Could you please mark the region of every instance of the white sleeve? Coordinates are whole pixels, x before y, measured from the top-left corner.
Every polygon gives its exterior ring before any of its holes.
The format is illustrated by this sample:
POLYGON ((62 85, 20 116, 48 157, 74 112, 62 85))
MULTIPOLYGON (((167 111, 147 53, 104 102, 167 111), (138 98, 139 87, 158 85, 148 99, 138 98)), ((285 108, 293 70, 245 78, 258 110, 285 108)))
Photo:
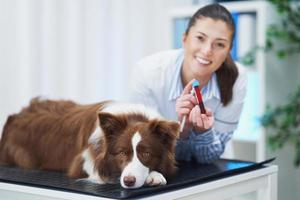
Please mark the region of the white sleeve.
POLYGON ((149 79, 150 78, 147 74, 147 70, 141 67, 138 63, 133 70, 131 74, 129 88, 129 101, 135 103, 141 103, 148 106, 155 108, 157 108, 157 104, 155 98, 155 94, 154 96, 152 89, 147 85, 152 83, 149 79))

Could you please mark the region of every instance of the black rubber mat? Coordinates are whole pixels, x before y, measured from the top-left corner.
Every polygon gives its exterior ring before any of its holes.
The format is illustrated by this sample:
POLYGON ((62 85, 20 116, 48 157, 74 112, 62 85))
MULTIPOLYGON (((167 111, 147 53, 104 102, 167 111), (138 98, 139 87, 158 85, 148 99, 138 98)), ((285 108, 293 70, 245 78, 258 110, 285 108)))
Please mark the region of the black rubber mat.
POLYGON ((275 158, 258 163, 245 161, 221 159, 212 164, 199 164, 191 162, 180 162, 178 166, 179 168, 176 176, 168 180, 168 184, 164 186, 150 187, 145 186, 141 188, 128 190, 121 187, 120 184, 111 184, 101 185, 85 181, 80 181, 68 178, 67 176, 62 173, 48 171, 26 170, 14 167, 8 167, 0 166, 0 182, 5 182, 30 186, 73 192, 115 199, 138 198, 149 195, 180 189, 186 187, 203 183, 233 175, 247 172, 253 170, 263 168, 266 163, 272 162, 275 158))

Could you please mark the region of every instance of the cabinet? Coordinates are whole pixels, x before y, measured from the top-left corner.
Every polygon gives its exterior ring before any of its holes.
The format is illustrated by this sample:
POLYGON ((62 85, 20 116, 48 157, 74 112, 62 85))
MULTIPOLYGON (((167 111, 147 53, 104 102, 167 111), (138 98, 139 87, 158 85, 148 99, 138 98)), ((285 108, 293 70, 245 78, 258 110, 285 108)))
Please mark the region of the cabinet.
MULTIPOLYGON (((265 159, 266 142, 264 129, 260 125, 259 119, 265 111, 266 105, 266 97, 268 93, 266 84, 273 84, 266 81, 268 61, 264 52, 262 50, 255 52, 255 61, 253 65, 249 66, 245 66, 248 76, 248 83, 247 94, 238 129, 234 134, 233 140, 234 146, 233 144, 234 153, 236 158, 247 158, 254 161, 260 161, 265 159)), ((243 54, 256 45, 260 47, 264 46, 266 39, 266 31, 269 24, 275 23, 276 17, 276 12, 272 5, 265 1, 235 1, 220 3, 224 6, 231 12, 236 22, 237 29, 232 54, 233 58, 238 61, 243 54)), ((178 7, 172 8, 168 14, 169 29, 171 37, 169 43, 169 48, 180 47, 182 34, 185 30, 189 18, 204 4, 196 5, 182 7, 178 7)))

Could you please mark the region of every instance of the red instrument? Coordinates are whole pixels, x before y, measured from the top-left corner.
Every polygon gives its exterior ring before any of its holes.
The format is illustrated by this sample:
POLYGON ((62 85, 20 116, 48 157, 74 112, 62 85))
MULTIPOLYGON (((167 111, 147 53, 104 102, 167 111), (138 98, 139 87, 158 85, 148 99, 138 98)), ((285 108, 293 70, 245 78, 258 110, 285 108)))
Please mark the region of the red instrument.
POLYGON ((199 107, 200 107, 201 113, 202 114, 206 114, 206 112, 203 102, 202 97, 199 86, 200 85, 199 82, 200 81, 194 80, 193 85, 193 89, 194 87, 195 92, 199 107))

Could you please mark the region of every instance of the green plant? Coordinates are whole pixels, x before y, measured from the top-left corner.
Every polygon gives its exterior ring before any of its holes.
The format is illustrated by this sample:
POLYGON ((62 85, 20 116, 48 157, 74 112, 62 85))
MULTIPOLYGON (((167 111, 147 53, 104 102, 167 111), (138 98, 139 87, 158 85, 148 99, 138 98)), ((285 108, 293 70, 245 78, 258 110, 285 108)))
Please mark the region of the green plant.
POLYGON ((299 1, 287 0, 267 0, 275 6, 280 17, 280 22, 275 25, 270 25, 267 30, 266 51, 271 50, 277 54, 278 58, 282 59, 289 55, 300 52, 300 6, 299 1), (282 42, 279 45, 275 45, 276 41, 282 42))
MULTIPOLYGON (((268 134, 267 139, 269 147, 273 150, 281 149, 285 145, 289 143, 294 145, 296 154, 294 163, 298 168, 300 165, 300 85, 295 93, 291 96, 285 104, 274 108, 268 107, 266 112, 262 117, 261 121, 263 126, 274 134, 268 134)), ((281 19, 279 24, 269 26, 267 30, 267 38, 265 50, 266 51, 275 53, 279 59, 285 59, 290 55, 300 53, 300 4, 295 1, 289 0, 267 0, 270 2, 276 7, 281 19)))
POLYGON ((280 18, 279 23, 268 26, 266 33, 266 39, 265 46, 256 46, 247 53, 247 54, 240 58, 240 62, 247 66, 252 65, 255 61, 255 56, 256 52, 262 50, 266 52, 272 52, 276 54, 279 59, 283 59, 290 55, 300 52, 300 7, 299 0, 267 0, 275 6, 280 18))
POLYGON ((286 104, 273 108, 268 107, 266 112, 262 118, 261 117, 261 122, 264 127, 270 129, 269 131, 274 133, 269 135, 268 136, 268 143, 271 150, 276 150, 282 148, 286 143, 290 143, 295 145, 296 153, 295 163, 294 161, 295 166, 300 166, 300 85, 295 93, 291 96, 286 104))

